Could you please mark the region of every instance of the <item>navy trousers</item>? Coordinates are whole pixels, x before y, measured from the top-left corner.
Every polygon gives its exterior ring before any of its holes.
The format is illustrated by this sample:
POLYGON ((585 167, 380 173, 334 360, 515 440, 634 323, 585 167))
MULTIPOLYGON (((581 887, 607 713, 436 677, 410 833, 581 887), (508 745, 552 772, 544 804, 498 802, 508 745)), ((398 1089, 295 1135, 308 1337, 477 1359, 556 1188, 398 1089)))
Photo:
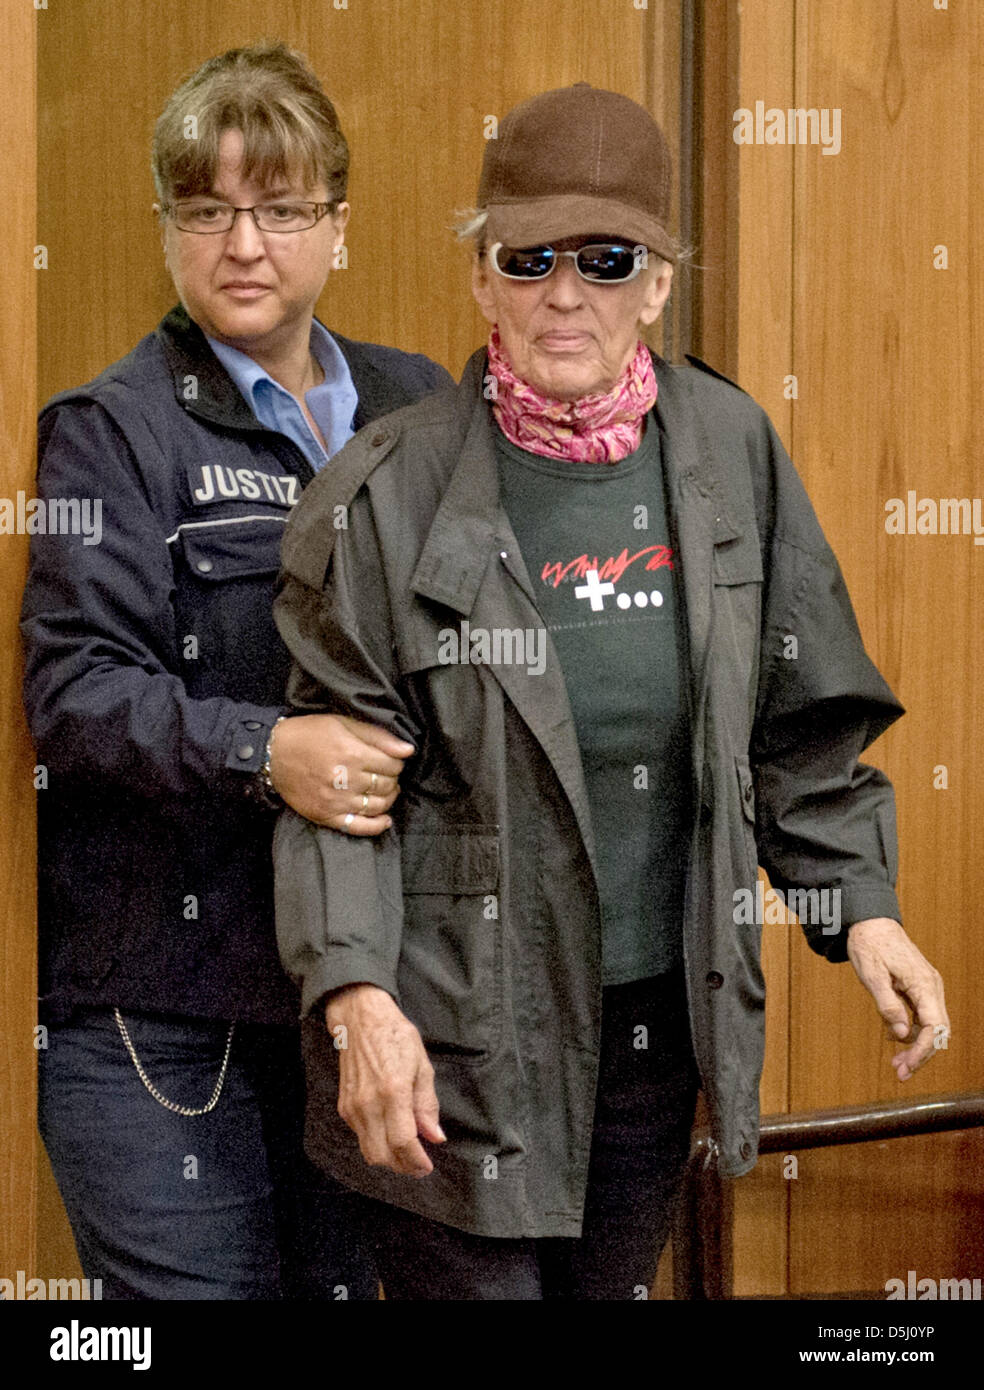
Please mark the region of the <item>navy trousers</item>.
POLYGON ((362 1198, 360 1207, 368 1238, 372 1243, 387 1300, 645 1300, 667 1237, 688 1151, 699 1081, 692 1047, 682 970, 604 989, 600 1073, 581 1238, 514 1239, 477 1236, 387 1204, 362 1198))
MULTIPOLYGON (((352 1196, 308 1161, 302 1150, 304 1083, 298 1031, 285 1027, 237 1024, 221 1098, 209 1114, 188 1118, 164 1108, 145 1088, 126 1049, 111 1009, 79 1009, 69 1025, 51 1027, 39 1058, 39 1123, 87 1278, 101 1280, 104 1299, 376 1299, 377 1275, 352 1215, 352 1196)), ((221 1068, 229 1024, 123 1010, 121 1014, 140 1062, 153 1085, 168 1099, 187 1108, 202 1108, 210 1098, 221 1068)))

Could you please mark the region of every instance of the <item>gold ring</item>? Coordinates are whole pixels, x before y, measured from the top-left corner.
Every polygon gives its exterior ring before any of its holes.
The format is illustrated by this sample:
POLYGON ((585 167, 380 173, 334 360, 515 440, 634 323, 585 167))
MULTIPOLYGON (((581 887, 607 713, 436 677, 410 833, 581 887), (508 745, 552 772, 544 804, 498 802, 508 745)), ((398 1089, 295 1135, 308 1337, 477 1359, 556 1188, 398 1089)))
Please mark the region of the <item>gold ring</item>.
POLYGON ((370 793, 374 792, 377 780, 377 774, 374 772, 371 773, 370 787, 369 789, 370 793))
POLYGON ((365 814, 367 810, 369 802, 369 792, 363 794, 362 803, 362 813, 365 814))

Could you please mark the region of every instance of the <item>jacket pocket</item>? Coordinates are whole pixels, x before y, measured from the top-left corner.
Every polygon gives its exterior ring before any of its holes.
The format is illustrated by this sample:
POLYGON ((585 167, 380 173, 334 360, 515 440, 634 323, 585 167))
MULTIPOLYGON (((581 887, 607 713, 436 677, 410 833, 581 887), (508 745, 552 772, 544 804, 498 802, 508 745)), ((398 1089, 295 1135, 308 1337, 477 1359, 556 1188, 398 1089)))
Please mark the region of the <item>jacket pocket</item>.
POLYGON ((176 586, 175 619, 186 687, 194 699, 219 695, 260 705, 282 705, 290 660, 272 620, 273 585, 278 569, 285 518, 272 514, 236 517, 208 524, 193 523, 180 528, 171 545, 176 586))
POLYGON ((713 555, 713 600, 714 662, 717 673, 717 685, 722 695, 721 706, 726 714, 731 742, 734 747, 747 747, 750 741, 758 685, 761 641, 763 574, 761 555, 756 537, 746 536, 715 545, 713 555))
POLYGON ((262 575, 275 574, 279 567, 281 546, 286 518, 273 513, 269 516, 238 517, 208 524, 194 523, 181 528, 176 539, 176 548, 182 557, 188 574, 197 581, 210 584, 262 575))
POLYGON ((401 837, 404 907, 404 925, 397 979, 402 1009, 420 1031, 427 1050, 466 1063, 481 1063, 498 1045, 501 1021, 502 949, 498 902, 499 838, 497 826, 465 825, 435 832, 404 832, 401 837))

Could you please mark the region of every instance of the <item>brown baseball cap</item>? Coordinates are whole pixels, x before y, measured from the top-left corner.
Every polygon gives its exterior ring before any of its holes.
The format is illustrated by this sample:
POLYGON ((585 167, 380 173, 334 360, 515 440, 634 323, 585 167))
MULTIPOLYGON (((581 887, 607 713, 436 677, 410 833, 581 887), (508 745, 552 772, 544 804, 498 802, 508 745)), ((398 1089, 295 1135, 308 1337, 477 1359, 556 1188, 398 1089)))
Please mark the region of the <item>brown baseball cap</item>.
POLYGON ((646 109, 625 96, 582 83, 545 92, 518 105, 503 118, 496 138, 487 141, 478 193, 478 206, 488 212, 488 238, 517 248, 567 237, 603 233, 624 238, 649 248, 673 263, 677 258, 675 246, 665 227, 670 212, 671 156, 662 130, 646 109))

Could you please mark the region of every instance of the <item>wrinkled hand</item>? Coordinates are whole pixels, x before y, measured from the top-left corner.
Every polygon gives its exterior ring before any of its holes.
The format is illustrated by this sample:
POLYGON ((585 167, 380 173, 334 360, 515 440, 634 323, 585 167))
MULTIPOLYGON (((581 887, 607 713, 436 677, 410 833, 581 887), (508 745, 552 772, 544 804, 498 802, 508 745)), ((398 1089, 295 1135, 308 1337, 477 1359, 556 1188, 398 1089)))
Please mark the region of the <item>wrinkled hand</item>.
POLYGON ((434 1168, 418 1136, 436 1144, 447 1140, 439 1124, 439 1106, 433 1082, 434 1072, 418 1032, 387 992, 369 983, 352 984, 330 996, 325 1007, 326 1024, 335 1039, 339 1060, 339 1087, 338 1114, 358 1136, 361 1153, 369 1165, 387 1167, 402 1175, 425 1178, 434 1168))
POLYGON ((309 820, 354 835, 371 836, 379 834, 393 823, 386 813, 397 797, 404 759, 415 751, 413 747, 382 728, 344 716, 326 714, 291 717, 276 725, 270 739, 270 778, 277 792, 290 807, 309 820), (344 823, 347 813, 354 817, 349 824, 344 823))
POLYGON ((861 982, 870 992, 893 1040, 911 1044, 892 1058, 899 1082, 908 1079, 939 1050, 947 1045, 950 1025, 945 1005, 942 978, 909 938, 899 923, 889 918, 874 918, 855 923, 848 929, 847 954, 861 982))

